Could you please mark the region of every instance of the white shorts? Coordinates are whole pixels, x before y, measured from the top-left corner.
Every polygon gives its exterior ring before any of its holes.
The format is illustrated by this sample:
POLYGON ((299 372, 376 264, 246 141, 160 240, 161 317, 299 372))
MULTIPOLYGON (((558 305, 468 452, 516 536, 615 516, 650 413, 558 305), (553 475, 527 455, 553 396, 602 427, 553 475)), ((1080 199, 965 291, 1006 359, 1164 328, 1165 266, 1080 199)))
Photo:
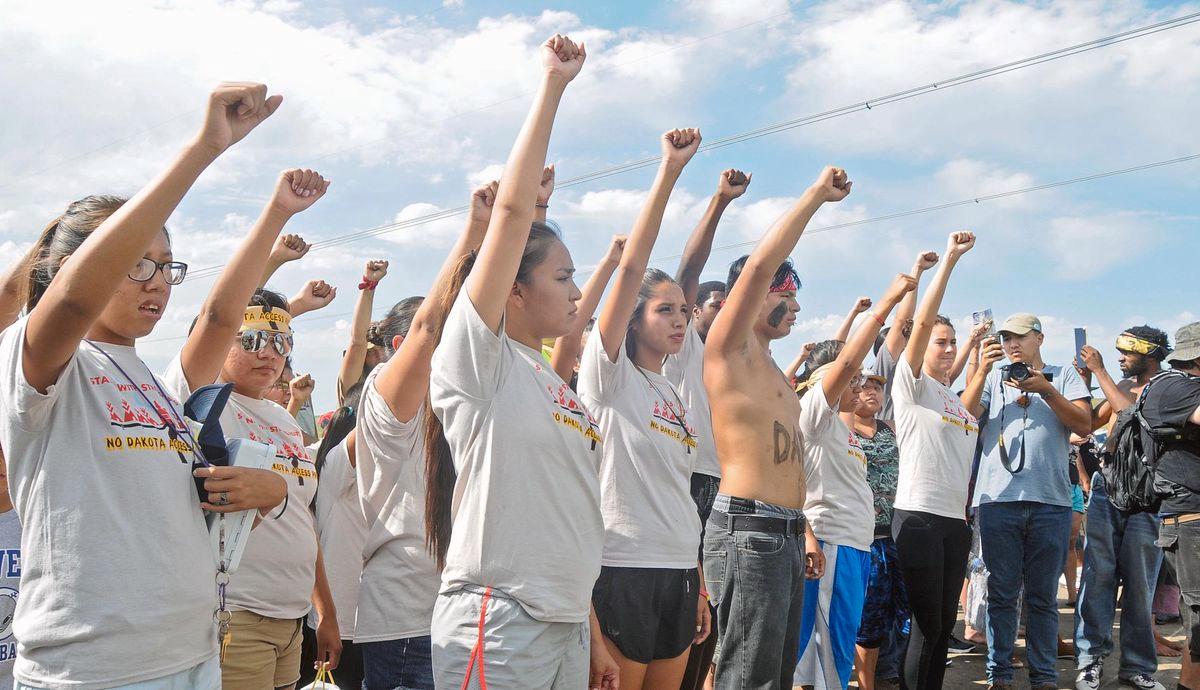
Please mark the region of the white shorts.
POLYGON ((587 621, 580 623, 550 623, 539 621, 528 615, 519 602, 496 590, 473 587, 468 587, 439 595, 434 608, 431 635, 435 686, 439 688, 526 688, 530 690, 576 690, 587 687, 590 663, 590 629, 587 621))
MULTIPOLYGON (((163 677, 114 687, 110 690, 221 690, 221 669, 218 656, 214 656, 208 660, 191 668, 163 677)), ((42 690, 39 688, 16 681, 13 686, 15 690, 42 690)))

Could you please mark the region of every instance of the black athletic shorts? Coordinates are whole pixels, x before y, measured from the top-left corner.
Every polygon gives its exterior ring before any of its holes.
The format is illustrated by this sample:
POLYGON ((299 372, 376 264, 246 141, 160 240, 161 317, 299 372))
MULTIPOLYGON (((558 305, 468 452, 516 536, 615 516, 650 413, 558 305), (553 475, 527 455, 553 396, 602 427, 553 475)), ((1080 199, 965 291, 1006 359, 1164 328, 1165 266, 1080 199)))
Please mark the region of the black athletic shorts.
POLYGON ((629 568, 604 566, 594 587, 592 600, 602 633, 630 660, 646 665, 655 660, 676 658, 689 649, 696 635, 696 616, 700 584, 698 569, 629 568))

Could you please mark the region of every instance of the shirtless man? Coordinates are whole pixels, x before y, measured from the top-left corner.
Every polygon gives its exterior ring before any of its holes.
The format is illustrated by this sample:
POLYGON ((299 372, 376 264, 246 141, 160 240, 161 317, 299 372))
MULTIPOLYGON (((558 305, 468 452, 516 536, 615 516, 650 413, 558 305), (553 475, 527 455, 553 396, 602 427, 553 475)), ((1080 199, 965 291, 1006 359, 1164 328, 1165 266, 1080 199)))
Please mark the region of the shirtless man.
POLYGON ((709 596, 717 608, 720 651, 716 667, 715 688, 789 688, 798 655, 804 576, 819 577, 823 567, 818 550, 806 557, 806 526, 802 510, 806 497, 803 462, 804 441, 798 428, 800 401, 770 355, 770 343, 789 334, 799 308, 796 297, 800 282, 788 259, 809 220, 823 203, 840 201, 849 194, 852 185, 843 169, 827 167, 797 202, 768 232, 750 256, 737 260, 729 271, 727 299, 710 330, 706 342, 704 381, 710 399, 713 430, 723 476, 721 488, 706 528, 703 569, 709 596))

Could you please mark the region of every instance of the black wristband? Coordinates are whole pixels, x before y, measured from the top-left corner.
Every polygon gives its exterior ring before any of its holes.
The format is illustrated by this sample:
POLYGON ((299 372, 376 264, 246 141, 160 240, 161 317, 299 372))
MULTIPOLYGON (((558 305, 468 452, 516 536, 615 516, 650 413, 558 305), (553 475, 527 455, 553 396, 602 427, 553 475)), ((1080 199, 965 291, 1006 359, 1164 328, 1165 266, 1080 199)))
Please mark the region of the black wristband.
POLYGON ((283 506, 277 515, 275 515, 271 518, 274 520, 278 520, 286 512, 288 505, 289 498, 289 494, 285 494, 285 499, 283 503, 283 506))

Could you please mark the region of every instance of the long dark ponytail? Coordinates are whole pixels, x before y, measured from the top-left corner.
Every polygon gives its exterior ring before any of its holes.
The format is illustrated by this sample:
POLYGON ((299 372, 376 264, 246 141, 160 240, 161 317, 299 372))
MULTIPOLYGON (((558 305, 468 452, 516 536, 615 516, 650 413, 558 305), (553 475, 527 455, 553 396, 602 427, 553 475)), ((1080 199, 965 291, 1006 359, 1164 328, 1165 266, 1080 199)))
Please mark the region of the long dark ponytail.
MULTIPOLYGON (((427 397, 424 422, 426 503, 425 511, 426 547, 435 560, 439 570, 443 569, 451 533, 451 508, 457 475, 449 445, 444 433, 442 422, 433 411, 427 397)), ((436 299, 438 304, 443 305, 442 313, 436 314, 433 326, 435 342, 440 344, 446 316, 456 300, 475 262, 476 254, 472 251, 457 262, 449 279, 438 287, 441 294, 431 295, 428 299, 436 299)))

